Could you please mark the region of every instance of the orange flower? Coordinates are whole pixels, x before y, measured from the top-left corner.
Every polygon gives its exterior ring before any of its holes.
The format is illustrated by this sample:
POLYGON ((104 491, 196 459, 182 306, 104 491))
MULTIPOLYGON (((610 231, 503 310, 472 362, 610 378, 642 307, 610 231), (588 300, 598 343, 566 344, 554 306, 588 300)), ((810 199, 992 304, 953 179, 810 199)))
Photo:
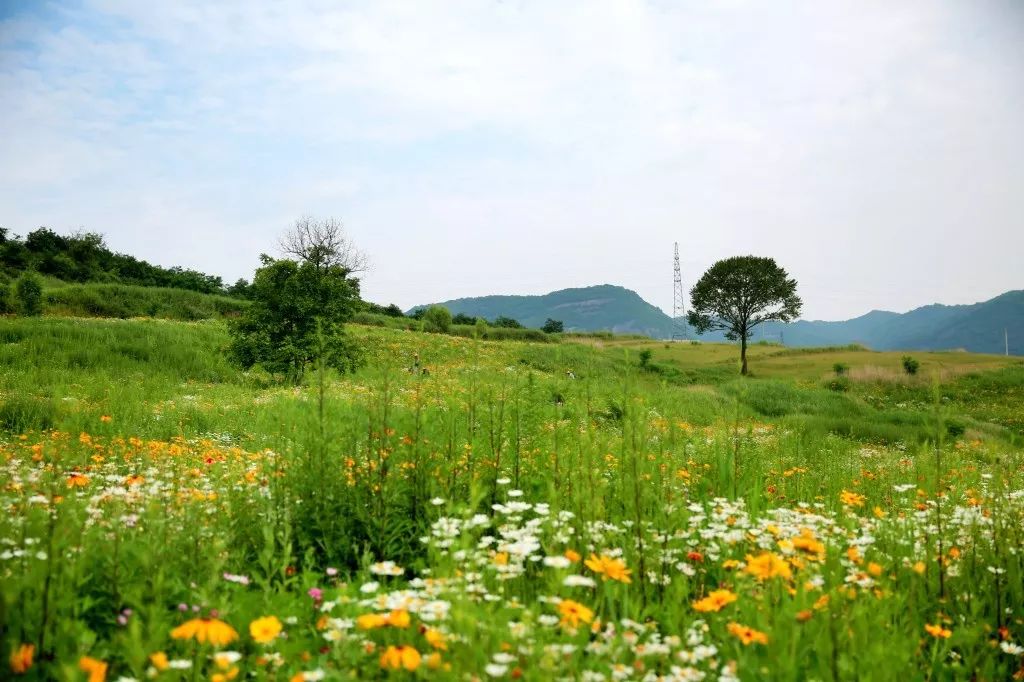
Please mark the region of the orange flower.
POLYGON ((744 625, 732 622, 727 625, 728 632, 738 638, 745 646, 754 643, 768 645, 768 638, 766 634, 744 625))
POLYGON ((576 628, 581 623, 590 623, 594 616, 593 611, 581 604, 572 600, 564 599, 558 604, 558 609, 561 616, 560 625, 576 628))
POLYGON ((228 624, 217 619, 207 618, 191 619, 173 629, 170 634, 173 639, 194 639, 200 643, 208 642, 215 646, 223 646, 237 639, 239 634, 228 624))
POLYGON ((108 423, 112 421, 112 417, 109 415, 104 415, 100 416, 100 421, 104 423, 108 423))
POLYGON ((796 615, 796 620, 801 623, 805 622, 809 620, 813 617, 813 611, 807 609, 799 611, 796 615))
POLYGON ((878 577, 882 575, 883 570, 882 566, 877 563, 873 562, 869 562, 867 568, 869 574, 874 577, 878 577))
POLYGON ((254 641, 260 644, 265 644, 269 643, 278 637, 282 630, 282 625, 279 619, 275 616, 266 616, 253 620, 249 625, 249 631, 254 641))
POLYGON ((387 670, 393 670, 404 669, 410 672, 415 671, 421 663, 422 658, 420 653, 414 648, 410 646, 402 645, 397 646, 391 645, 380 655, 380 668, 387 670))
POLYGON ((754 576, 760 581, 775 577, 781 577, 787 579, 792 577, 791 569, 788 563, 777 555, 771 552, 765 552, 756 557, 747 556, 747 561, 746 572, 754 576))
POLYGON ((952 635, 952 631, 944 628, 939 624, 932 625, 927 623, 924 627, 927 633, 931 635, 935 638, 940 638, 947 639, 952 635))
POLYGON ((86 476, 78 472, 74 472, 68 475, 67 484, 67 488, 83 487, 88 486, 90 479, 86 476))
POLYGON ((840 500, 842 504, 854 507, 859 507, 864 506, 865 496, 851 491, 843 490, 840 495, 840 500))
POLYGON ((356 625, 358 629, 367 630, 389 626, 399 628, 407 628, 410 624, 411 620, 409 614, 406 610, 399 609, 394 610, 387 614, 372 613, 359 616, 356 620, 356 625))
POLYGON ((35 647, 31 644, 27 644, 23 643, 11 653, 9 661, 11 670, 14 674, 21 675, 28 671, 33 665, 35 647))
POLYGON ((88 682, 105 682, 108 664, 105 662, 86 656, 80 658, 78 665, 81 670, 88 674, 88 682))
POLYGON ((564 556, 572 562, 576 562, 581 559, 581 555, 571 549, 565 549, 564 556))
POLYGON ((601 574, 604 580, 614 580, 628 584, 632 582, 630 577, 631 571, 621 559, 613 558, 603 554, 599 557, 592 553, 588 559, 584 562, 586 566, 596 573, 601 574))
POLYGON ((700 612, 718 612, 727 605, 737 600, 737 595, 728 590, 723 589, 713 591, 706 597, 693 603, 693 608, 700 612))

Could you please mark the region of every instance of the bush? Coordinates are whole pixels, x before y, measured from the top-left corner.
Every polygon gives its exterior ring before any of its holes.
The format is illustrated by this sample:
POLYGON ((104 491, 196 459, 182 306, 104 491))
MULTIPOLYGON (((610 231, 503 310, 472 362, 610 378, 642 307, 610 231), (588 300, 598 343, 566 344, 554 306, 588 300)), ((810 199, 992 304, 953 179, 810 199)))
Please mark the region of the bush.
POLYGON ((849 391, 851 386, 850 378, 840 375, 826 382, 826 387, 833 392, 837 392, 844 393, 849 391))
POLYGON ((476 322, 476 318, 472 316, 461 313, 456 313, 452 318, 452 323, 459 325, 474 325, 476 322))
POLYGON ((838 362, 833 365, 833 371, 837 377, 841 377, 845 375, 849 370, 849 366, 843 363, 838 362))
POLYGON ((639 354, 639 363, 640 367, 644 369, 648 369, 653 355, 652 351, 649 349, 642 349, 639 354))
POLYGON ((518 320, 504 316, 499 316, 493 321, 493 326, 501 328, 519 329, 524 327, 518 320))
POLYGON ((0 315, 5 314, 9 314, 15 312, 14 306, 10 294, 10 287, 4 283, 0 283, 0 315))
POLYGON ((15 297, 17 301, 17 309, 20 314, 26 316, 39 316, 42 312, 42 283, 38 275, 26 271, 15 283, 15 297))
POLYGON ((564 333, 564 326, 562 321, 548 318, 542 327, 542 331, 546 333, 564 333))
POLYGON ((453 322, 452 315, 448 309, 442 306, 435 305, 426 310, 423 316, 423 330, 427 332, 438 333, 449 333, 453 322))
POLYGON ((910 356, 903 356, 901 361, 904 371, 909 375, 916 375, 920 365, 917 360, 910 356))

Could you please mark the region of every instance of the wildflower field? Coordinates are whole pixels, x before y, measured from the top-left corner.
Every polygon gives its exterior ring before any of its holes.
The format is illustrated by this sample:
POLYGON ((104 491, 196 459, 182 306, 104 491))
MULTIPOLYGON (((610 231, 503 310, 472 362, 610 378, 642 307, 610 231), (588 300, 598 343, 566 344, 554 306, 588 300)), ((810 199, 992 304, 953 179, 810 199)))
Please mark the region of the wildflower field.
POLYGON ((739 379, 722 363, 672 370, 671 351, 642 369, 630 350, 610 345, 499 343, 387 329, 352 327, 367 359, 356 375, 314 374, 299 388, 233 369, 219 352, 227 340, 223 323, 46 319, 0 321, 0 644, 3 680, 308 680, 400 678, 566 680, 813 680, 1024 679, 1024 365, 991 359, 931 383, 928 362, 915 381, 863 380, 841 393, 824 388, 822 379, 757 378, 739 379), (428 372, 408 371, 416 356, 428 372))

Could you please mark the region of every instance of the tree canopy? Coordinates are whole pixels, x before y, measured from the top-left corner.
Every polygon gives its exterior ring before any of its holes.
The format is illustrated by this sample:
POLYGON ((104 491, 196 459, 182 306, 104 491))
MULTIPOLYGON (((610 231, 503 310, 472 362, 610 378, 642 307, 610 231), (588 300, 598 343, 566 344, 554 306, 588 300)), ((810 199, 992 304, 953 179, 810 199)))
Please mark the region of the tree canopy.
POLYGON ((718 261, 708 269, 691 290, 691 309, 687 315, 688 322, 699 334, 715 330, 724 331, 727 339, 741 341, 741 373, 746 374, 748 370, 746 354, 747 342, 755 327, 769 320, 787 322, 797 318, 803 303, 796 293, 797 282, 770 257, 739 256, 718 261))

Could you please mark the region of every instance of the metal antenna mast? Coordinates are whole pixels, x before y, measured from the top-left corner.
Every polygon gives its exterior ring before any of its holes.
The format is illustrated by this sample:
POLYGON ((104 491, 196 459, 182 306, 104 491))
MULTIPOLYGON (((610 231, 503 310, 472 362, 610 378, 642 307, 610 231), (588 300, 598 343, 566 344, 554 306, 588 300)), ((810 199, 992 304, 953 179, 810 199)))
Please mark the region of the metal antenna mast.
POLYGON ((673 312, 672 341, 681 340, 687 337, 686 327, 683 318, 685 311, 685 302, 681 274, 681 270, 679 256, 678 243, 675 243, 674 252, 674 289, 673 312))

